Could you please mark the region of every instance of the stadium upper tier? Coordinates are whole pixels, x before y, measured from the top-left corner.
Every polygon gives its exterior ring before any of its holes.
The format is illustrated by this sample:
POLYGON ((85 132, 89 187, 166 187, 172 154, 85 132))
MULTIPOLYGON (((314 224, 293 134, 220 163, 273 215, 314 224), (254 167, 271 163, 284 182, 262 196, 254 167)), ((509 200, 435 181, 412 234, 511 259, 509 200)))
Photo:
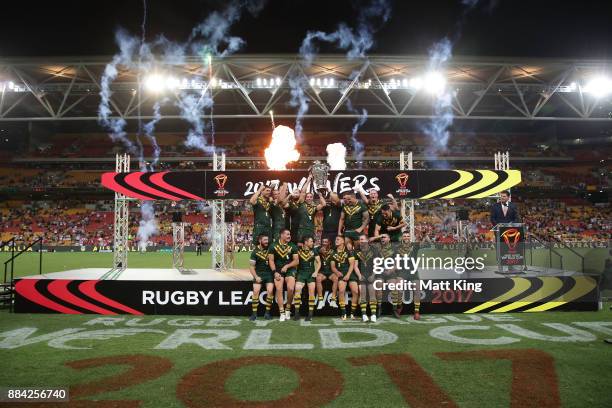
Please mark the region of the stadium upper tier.
MULTIPOLYGON (((238 118, 262 121, 272 109, 278 118, 294 118, 298 111, 291 103, 291 84, 299 83, 309 108, 304 117, 320 119, 354 119, 359 117, 361 108, 367 109, 369 117, 375 119, 427 119, 432 117, 432 92, 444 88, 452 92, 451 106, 456 120, 543 121, 610 122, 609 109, 599 103, 601 96, 598 89, 593 89, 593 80, 610 66, 607 60, 571 60, 520 58, 453 57, 446 65, 444 72, 429 73, 427 56, 371 56, 366 59, 348 59, 342 55, 319 55, 311 62, 304 61, 297 55, 259 55, 253 54, 207 59, 192 56, 172 65, 160 63, 148 72, 119 65, 117 78, 110 84, 111 98, 110 102, 111 116, 127 120, 152 119, 154 102, 164 98, 209 92, 213 98, 215 119, 229 121, 238 118)), ((0 59, 0 72, 8 73, 1 78, 4 94, 0 110, 0 122, 57 121, 97 121, 102 72, 113 57, 99 57, 0 59)), ((170 102, 163 105, 163 118, 181 120, 181 114, 177 104, 170 102)))

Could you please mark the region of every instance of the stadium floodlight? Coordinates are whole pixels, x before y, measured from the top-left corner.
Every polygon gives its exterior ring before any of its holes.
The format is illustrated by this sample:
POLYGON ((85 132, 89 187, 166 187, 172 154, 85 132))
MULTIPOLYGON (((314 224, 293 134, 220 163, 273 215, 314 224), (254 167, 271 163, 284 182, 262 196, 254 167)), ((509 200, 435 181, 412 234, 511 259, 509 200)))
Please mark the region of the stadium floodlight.
POLYGON ((429 93, 435 95, 440 95, 444 90, 446 86, 446 79, 443 74, 437 71, 431 71, 426 74, 423 80, 423 88, 429 93))
POLYGON ((409 84, 410 87, 416 90, 420 90, 423 86, 423 79, 420 77, 414 77, 410 79, 409 84))
POLYGON ((583 89, 584 92, 592 94, 594 97, 599 98, 604 97, 612 93, 612 80, 605 76, 598 76, 593 78, 587 83, 583 89))
POLYGON ((146 89, 152 92, 158 93, 163 91, 166 86, 166 80, 163 75, 159 74, 151 74, 146 77, 144 82, 146 89))

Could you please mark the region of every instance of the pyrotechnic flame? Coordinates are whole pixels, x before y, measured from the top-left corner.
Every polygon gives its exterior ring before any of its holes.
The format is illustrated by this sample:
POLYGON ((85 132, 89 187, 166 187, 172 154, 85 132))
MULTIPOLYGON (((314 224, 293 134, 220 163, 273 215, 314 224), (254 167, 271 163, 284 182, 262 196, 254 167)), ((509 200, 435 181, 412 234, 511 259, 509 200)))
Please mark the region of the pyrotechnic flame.
POLYGON ((265 149, 265 157, 269 169, 274 170, 286 170, 286 165, 290 162, 298 161, 300 154, 296 149, 296 141, 294 131, 287 126, 279 125, 274 130, 272 134, 272 139, 269 147, 265 149))
POLYGON ((328 145, 326 149, 328 154, 327 158, 327 162, 330 166, 331 170, 346 170, 346 163, 345 159, 346 153, 346 147, 341 143, 334 143, 328 145))

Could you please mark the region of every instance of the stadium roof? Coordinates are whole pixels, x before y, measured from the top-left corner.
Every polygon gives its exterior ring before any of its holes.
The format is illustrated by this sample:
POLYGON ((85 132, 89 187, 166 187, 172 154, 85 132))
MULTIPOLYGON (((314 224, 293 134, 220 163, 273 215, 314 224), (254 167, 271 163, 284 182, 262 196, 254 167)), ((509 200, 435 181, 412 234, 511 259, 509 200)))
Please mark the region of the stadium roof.
MULTIPOLYGON (((304 117, 316 119, 356 119, 365 108, 370 119, 425 119, 434 117, 433 97, 427 90, 428 58, 421 56, 372 56, 365 60, 348 60, 343 56, 331 55, 319 56, 309 66, 296 55, 236 55, 211 61, 213 81, 209 83, 209 68, 200 57, 187 58, 185 63, 164 68, 157 73, 163 81, 172 78, 172 87, 156 93, 142 86, 142 92, 137 92, 139 71, 119 66, 119 75, 112 85, 111 107, 113 116, 130 120, 151 119, 154 101, 167 98, 162 110, 163 119, 180 119, 180 111, 175 105, 181 93, 199 92, 211 84, 214 101, 214 120, 239 119, 267 120, 272 109, 276 118, 295 118, 297 109, 290 105, 291 94, 288 79, 297 78, 302 80, 309 108, 304 117)), ((612 106, 610 95, 596 96, 590 81, 609 72, 610 62, 602 60, 564 60, 464 57, 455 57, 450 61, 442 74, 452 92, 452 108, 455 120, 538 121, 572 121, 595 122, 612 121, 612 106)), ((35 59, 0 59, 0 122, 62 121, 96 121, 102 72, 112 57, 60 57, 35 59)), ((147 85, 148 78, 141 75, 141 84, 147 85)))

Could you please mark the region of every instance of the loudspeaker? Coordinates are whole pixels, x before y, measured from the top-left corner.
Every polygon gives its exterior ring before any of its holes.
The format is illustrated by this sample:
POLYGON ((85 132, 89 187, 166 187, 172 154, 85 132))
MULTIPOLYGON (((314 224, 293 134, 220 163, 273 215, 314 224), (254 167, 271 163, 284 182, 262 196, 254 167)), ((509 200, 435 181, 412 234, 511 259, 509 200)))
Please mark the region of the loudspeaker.
POLYGON ((468 221, 469 219, 469 213, 467 209, 458 209, 457 212, 456 216, 457 220, 464 221, 468 221))
POLYGON ((228 223, 233 223, 234 221, 234 213, 232 212, 225 212, 225 222, 228 223))

